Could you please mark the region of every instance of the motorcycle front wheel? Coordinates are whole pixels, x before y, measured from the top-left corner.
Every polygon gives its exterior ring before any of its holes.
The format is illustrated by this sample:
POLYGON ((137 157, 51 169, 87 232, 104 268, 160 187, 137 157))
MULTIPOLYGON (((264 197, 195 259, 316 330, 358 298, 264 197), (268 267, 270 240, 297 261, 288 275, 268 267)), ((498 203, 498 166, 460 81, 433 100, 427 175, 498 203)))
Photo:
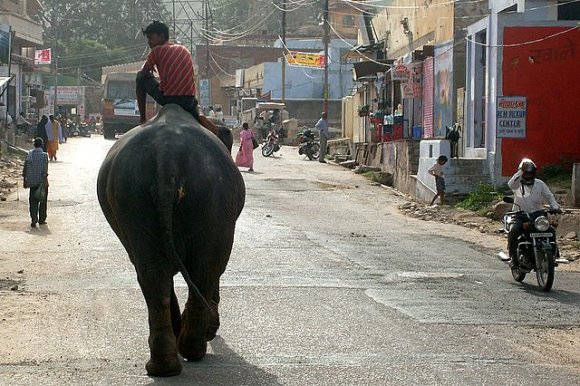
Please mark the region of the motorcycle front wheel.
POLYGON ((511 268, 511 272, 513 277, 515 281, 519 282, 523 282, 526 276, 526 272, 522 270, 519 268, 511 268))
POLYGON ((537 269, 536 274, 538 284, 541 290, 546 292, 551 290, 554 281, 555 271, 555 265, 554 263, 553 252, 550 250, 539 249, 537 252, 540 265, 537 269))
POLYGON ((274 147, 273 144, 269 143, 265 145, 263 145, 262 150, 262 154, 264 157, 268 157, 271 156, 274 151, 274 147))
POLYGON ((307 155, 310 161, 311 160, 318 159, 319 155, 320 145, 315 143, 316 144, 313 144, 310 150, 307 155))

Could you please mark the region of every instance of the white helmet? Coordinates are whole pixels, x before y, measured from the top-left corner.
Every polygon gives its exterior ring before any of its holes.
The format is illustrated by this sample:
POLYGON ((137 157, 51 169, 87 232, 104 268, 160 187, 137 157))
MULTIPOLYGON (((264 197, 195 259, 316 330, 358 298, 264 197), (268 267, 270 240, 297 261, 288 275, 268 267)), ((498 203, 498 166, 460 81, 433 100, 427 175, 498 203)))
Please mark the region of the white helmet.
POLYGON ((522 172, 522 184, 526 185, 530 185, 534 184, 535 176, 536 178, 537 167, 535 163, 529 158, 524 158, 520 163, 519 168, 522 172))

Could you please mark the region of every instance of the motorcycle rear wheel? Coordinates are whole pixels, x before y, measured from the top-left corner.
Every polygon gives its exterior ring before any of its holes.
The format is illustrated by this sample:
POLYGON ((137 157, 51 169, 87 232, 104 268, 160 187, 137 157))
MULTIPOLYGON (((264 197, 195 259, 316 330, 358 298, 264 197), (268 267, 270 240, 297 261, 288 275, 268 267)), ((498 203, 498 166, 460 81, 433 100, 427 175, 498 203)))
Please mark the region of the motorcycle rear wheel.
POLYGON ((555 273, 555 267, 553 255, 553 252, 550 250, 539 249, 537 253, 538 253, 539 257, 540 265, 537 269, 536 274, 538 285, 542 291, 546 292, 550 291, 553 285, 555 273))
POLYGON ((273 144, 269 143, 262 147, 262 154, 264 157, 268 157, 271 156, 274 151, 274 148, 273 144))

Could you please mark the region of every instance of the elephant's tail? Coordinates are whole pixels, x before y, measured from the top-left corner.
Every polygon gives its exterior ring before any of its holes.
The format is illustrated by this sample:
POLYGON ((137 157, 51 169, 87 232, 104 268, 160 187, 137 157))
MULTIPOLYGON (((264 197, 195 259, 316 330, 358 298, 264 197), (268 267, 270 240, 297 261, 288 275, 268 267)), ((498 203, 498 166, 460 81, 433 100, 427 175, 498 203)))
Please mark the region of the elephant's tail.
POLYGON ((164 157, 160 157, 157 163, 158 189, 158 206, 163 242, 167 257, 171 263, 182 275, 188 286, 207 309, 212 317, 216 316, 214 310, 191 279, 188 272, 175 247, 173 227, 173 213, 175 203, 181 201, 186 193, 184 192, 183 187, 178 187, 176 182, 177 168, 172 156, 168 154, 164 157))

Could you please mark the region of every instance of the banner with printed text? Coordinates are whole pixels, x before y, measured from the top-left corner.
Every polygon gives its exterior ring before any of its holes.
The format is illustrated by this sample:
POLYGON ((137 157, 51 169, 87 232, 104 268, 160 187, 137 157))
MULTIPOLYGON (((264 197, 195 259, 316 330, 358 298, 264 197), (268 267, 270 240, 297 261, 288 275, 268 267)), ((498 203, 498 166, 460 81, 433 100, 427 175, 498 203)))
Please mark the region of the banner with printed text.
POLYGON ((314 53, 296 52, 292 51, 286 54, 286 59, 288 64, 298 66, 304 67, 323 68, 325 67, 325 58, 323 54, 314 53))

